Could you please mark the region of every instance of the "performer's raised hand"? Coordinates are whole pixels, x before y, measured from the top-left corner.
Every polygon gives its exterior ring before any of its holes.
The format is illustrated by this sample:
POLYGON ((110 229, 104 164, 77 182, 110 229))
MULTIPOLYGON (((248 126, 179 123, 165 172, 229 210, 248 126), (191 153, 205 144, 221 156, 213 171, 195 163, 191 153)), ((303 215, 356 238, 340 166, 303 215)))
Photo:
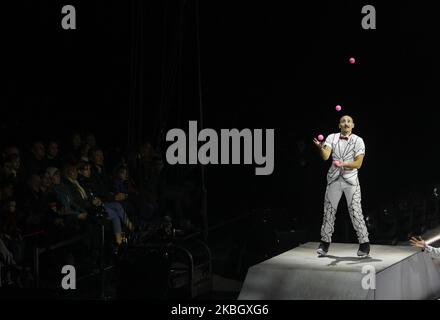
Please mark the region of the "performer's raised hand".
POLYGON ((315 138, 314 137, 313 141, 315 145, 316 145, 319 150, 321 156, 323 160, 328 160, 330 156, 331 152, 331 148, 329 148, 317 139, 315 138))
POLYGON ((410 243, 412 246, 424 249, 428 246, 424 240, 419 236, 418 239, 416 237, 412 237, 410 240, 410 243))
POLYGON ((322 147, 322 143, 319 141, 317 140, 319 139, 314 138, 313 141, 316 146, 321 149, 322 147))

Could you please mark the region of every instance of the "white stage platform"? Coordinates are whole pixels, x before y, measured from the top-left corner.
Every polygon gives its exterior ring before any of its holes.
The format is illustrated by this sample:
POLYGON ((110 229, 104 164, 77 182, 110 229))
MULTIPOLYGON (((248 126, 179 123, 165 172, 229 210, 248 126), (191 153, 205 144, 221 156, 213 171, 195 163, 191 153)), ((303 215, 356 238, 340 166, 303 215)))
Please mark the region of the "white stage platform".
POLYGON ((293 300, 344 299, 367 300, 414 299, 435 299, 440 297, 440 274, 431 257, 417 249, 407 246, 397 246, 371 245, 370 257, 364 258, 357 257, 358 244, 344 244, 332 243, 327 257, 317 257, 316 250, 319 244, 310 242, 249 268, 247 275, 239 296, 238 300, 293 300), (363 277, 370 276, 374 267, 375 273, 375 289, 370 288, 373 282, 364 280, 364 286, 362 285, 363 277))

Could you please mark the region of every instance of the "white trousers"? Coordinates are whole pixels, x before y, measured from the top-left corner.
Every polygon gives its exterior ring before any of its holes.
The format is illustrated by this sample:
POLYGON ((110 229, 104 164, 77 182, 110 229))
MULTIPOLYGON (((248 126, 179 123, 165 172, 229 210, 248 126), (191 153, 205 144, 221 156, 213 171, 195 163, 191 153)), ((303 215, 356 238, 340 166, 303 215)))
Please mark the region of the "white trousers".
POLYGON ((321 240, 325 242, 331 242, 332 235, 334 231, 334 226, 337 208, 343 192, 346 198, 348 209, 352 223, 357 235, 359 243, 369 242, 368 233, 362 212, 361 201, 361 191, 359 183, 356 185, 349 184, 341 177, 327 185, 324 203, 324 215, 321 230, 321 240))

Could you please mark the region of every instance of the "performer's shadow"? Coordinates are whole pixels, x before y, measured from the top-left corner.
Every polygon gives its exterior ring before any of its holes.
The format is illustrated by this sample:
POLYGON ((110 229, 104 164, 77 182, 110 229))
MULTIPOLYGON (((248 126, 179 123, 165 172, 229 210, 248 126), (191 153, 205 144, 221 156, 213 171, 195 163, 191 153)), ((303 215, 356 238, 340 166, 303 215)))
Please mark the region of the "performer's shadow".
POLYGON ((346 263, 349 265, 354 265, 364 263, 379 262, 383 261, 379 259, 375 259, 371 257, 342 257, 330 255, 326 255, 324 256, 319 257, 322 258, 328 258, 334 260, 329 264, 326 266, 335 266, 339 263, 342 262, 351 261, 351 263, 346 263))

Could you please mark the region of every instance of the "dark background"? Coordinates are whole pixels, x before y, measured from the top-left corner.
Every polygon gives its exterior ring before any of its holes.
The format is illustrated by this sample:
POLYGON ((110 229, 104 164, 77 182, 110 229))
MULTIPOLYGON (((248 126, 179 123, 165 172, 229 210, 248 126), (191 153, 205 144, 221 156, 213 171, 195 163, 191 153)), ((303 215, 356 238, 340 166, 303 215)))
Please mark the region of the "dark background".
POLYGON ((36 138, 65 137, 77 129, 96 133, 99 144, 106 146, 118 145, 125 149, 147 138, 157 144, 163 140, 159 129, 187 128, 189 120, 200 120, 198 61, 200 66, 204 126, 214 128, 275 128, 275 170, 272 176, 254 176, 254 166, 207 166, 208 216, 210 225, 238 216, 256 208, 287 208, 293 216, 310 215, 319 229, 327 163, 322 163, 313 149, 312 138, 321 133, 325 135, 338 131, 337 125, 340 114, 333 109, 338 103, 344 107, 343 113, 353 115, 356 124, 355 133, 364 138, 367 154, 360 174, 365 209, 373 208, 399 191, 435 182, 439 175, 437 125, 440 113, 437 103, 438 61, 436 11, 431 2, 390 1, 306 1, 302 2, 270 1, 201 1, 199 11, 200 51, 197 50, 196 1, 59 1, 39 0, 2 4, 4 29, 2 74, 7 88, 2 96, 1 129, 2 145, 13 142, 27 147, 36 138), (375 5, 377 13, 377 30, 362 30, 362 5, 375 5), (63 30, 61 8, 67 4, 75 5, 77 15, 77 30, 63 30), (299 156, 297 145, 300 140, 305 141, 305 152, 299 156), (304 199, 308 205, 307 214, 296 203, 304 199), (358 60, 354 66, 347 62, 352 55, 358 60), (297 164, 301 156, 306 159, 305 166, 297 164))

